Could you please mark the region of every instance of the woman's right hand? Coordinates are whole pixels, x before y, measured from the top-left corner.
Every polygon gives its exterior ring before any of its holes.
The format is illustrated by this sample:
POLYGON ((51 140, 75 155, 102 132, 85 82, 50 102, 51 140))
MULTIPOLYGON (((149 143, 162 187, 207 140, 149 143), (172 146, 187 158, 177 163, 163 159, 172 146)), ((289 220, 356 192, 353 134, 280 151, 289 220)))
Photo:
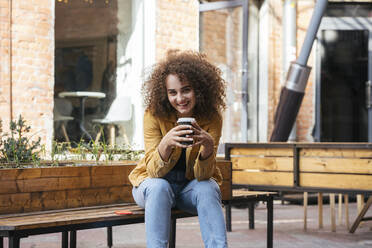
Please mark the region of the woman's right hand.
POLYGON ((163 161, 167 162, 172 152, 173 148, 177 147, 186 148, 192 145, 187 145, 180 143, 183 142, 193 142, 192 134, 193 134, 192 126, 190 125, 179 125, 173 128, 164 136, 159 144, 158 149, 159 153, 163 160, 163 161))

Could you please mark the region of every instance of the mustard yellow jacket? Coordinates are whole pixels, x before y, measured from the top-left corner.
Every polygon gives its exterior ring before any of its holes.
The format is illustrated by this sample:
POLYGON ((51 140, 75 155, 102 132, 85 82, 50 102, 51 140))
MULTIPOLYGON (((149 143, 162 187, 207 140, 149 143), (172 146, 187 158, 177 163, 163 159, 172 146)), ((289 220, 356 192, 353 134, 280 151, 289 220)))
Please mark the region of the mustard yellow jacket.
MULTIPOLYGON (((158 150, 158 146, 161 140, 176 124, 177 119, 175 115, 168 118, 161 118, 153 116, 149 111, 146 111, 144 115, 144 133, 145 155, 130 174, 129 179, 133 186, 139 186, 140 183, 147 178, 162 178, 175 166, 181 154, 182 150, 181 148, 177 147, 173 150, 167 162, 164 162, 160 156, 158 150)), ((222 182, 222 176, 219 170, 216 166, 216 154, 221 134, 222 124, 222 119, 220 115, 216 115, 212 119, 196 119, 199 126, 213 137, 214 141, 214 153, 205 160, 200 160, 199 157, 202 146, 198 145, 191 148, 187 148, 186 153, 186 178, 190 180, 195 178, 200 181, 212 178, 219 184, 222 182)))

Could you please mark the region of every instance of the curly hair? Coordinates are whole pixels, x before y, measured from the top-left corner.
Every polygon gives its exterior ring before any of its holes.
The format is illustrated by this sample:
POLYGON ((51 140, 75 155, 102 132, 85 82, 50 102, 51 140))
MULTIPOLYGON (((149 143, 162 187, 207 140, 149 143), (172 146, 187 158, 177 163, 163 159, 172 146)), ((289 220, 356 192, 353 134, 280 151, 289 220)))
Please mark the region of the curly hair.
POLYGON ((207 61, 206 56, 201 53, 190 51, 178 52, 180 51, 169 51, 166 58, 162 61, 156 64, 148 78, 142 86, 142 94, 144 98, 145 107, 155 116, 160 117, 164 117, 168 116, 172 113, 176 113, 176 111, 171 105, 168 99, 166 85, 166 79, 169 74, 178 75, 180 82, 188 82, 195 92, 196 104, 193 110, 194 117, 212 117, 214 114, 219 113, 226 108, 225 101, 226 96, 225 91, 226 82, 221 76, 221 70, 207 61))

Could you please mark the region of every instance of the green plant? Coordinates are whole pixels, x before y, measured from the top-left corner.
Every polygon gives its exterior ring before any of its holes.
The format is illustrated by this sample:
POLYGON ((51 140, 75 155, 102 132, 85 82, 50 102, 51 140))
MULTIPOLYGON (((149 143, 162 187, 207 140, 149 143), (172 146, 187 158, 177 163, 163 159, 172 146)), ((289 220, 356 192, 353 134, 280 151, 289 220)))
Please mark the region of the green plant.
POLYGON ((52 162, 53 165, 58 165, 60 160, 61 161, 68 160, 68 154, 71 148, 71 146, 70 142, 59 142, 53 141, 52 144, 51 154, 52 162))
POLYGON ((2 134, 2 128, 0 128, 1 137, 0 144, 0 162, 4 162, 14 164, 18 167, 23 163, 28 163, 32 162, 33 165, 37 164, 38 165, 40 161, 40 153, 41 149, 40 140, 40 136, 37 141, 31 141, 31 137, 26 134, 30 133, 31 127, 26 125, 26 121, 20 115, 17 121, 10 121, 10 134, 6 133, 2 134))
POLYGON ((107 144, 104 142, 96 142, 92 141, 86 144, 82 139, 81 141, 73 145, 73 148, 70 143, 62 142, 53 142, 52 157, 53 163, 57 165, 59 164, 59 161, 66 160, 74 160, 78 161, 85 160, 92 160, 99 164, 100 161, 104 161, 107 163, 110 161, 137 160, 140 159, 144 152, 141 150, 135 150, 128 145, 124 145, 120 146, 116 145, 114 146, 107 144))

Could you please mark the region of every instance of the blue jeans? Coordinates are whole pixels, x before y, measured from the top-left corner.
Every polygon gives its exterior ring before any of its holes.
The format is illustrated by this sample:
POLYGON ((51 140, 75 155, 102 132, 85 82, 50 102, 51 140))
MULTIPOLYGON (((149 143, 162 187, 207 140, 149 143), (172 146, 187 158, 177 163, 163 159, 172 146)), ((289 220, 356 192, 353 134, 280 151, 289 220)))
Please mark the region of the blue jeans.
POLYGON ((212 179, 202 181, 192 180, 184 185, 175 183, 170 184, 167 180, 160 178, 147 178, 137 187, 133 187, 133 195, 134 199, 139 206, 145 209, 145 224, 146 230, 147 248, 166 248, 168 243, 170 232, 171 208, 176 207, 189 213, 198 214, 201 232, 203 241, 206 248, 227 248, 227 241, 224 216, 221 205, 221 195, 220 190, 216 182, 212 179))

